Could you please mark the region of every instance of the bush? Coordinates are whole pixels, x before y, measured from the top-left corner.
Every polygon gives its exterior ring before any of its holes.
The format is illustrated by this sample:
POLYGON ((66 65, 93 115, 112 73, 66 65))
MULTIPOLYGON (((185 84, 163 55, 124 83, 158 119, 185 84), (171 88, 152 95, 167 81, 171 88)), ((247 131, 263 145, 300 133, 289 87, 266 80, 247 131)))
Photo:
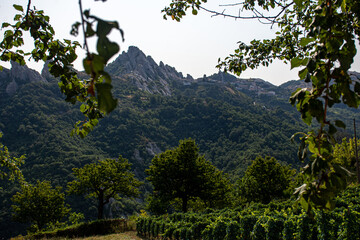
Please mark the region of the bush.
POLYGON ((68 227, 64 229, 60 229, 50 232, 44 232, 32 235, 27 237, 30 239, 39 239, 59 237, 67 237, 71 238, 78 237, 85 237, 97 235, 104 235, 123 232, 127 231, 127 221, 124 219, 112 219, 110 220, 99 220, 87 223, 82 223, 78 225, 68 227))

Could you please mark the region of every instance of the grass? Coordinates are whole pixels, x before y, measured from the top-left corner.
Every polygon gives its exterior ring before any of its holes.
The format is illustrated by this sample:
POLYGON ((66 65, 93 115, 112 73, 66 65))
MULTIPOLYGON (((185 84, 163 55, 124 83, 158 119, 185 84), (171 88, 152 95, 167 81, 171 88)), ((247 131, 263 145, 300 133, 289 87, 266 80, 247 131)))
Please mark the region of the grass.
POLYGON ((34 235, 26 236, 19 236, 10 239, 13 240, 39 239, 66 240, 74 239, 77 240, 113 240, 111 239, 120 240, 142 240, 143 238, 138 237, 135 230, 136 226, 134 219, 129 220, 125 221, 122 219, 113 219, 111 220, 105 220, 97 221, 75 225, 62 229, 54 230, 53 232, 39 233, 34 235), (82 236, 89 236, 87 237, 79 237, 75 238, 67 237, 65 236, 75 236, 73 235, 82 236), (101 235, 91 235, 96 233, 101 235))

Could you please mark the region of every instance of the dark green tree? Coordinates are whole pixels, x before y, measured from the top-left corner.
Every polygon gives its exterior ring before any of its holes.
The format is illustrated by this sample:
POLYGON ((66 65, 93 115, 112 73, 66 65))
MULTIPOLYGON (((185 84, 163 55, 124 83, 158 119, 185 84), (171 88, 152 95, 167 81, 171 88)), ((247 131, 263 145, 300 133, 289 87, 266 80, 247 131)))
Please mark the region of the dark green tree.
POLYGON ((201 185, 201 189, 199 197, 205 203, 206 207, 215 208, 222 208, 227 207, 231 204, 230 202, 232 194, 232 185, 231 185, 228 177, 223 172, 218 169, 208 161, 204 161, 200 167, 200 171, 203 175, 204 180, 201 185))
POLYGON ((296 107, 305 123, 311 125, 314 118, 318 123, 316 129, 305 133, 300 133, 299 157, 301 161, 307 158, 307 152, 310 152, 310 162, 303 170, 306 177, 303 185, 296 190, 299 195, 298 200, 309 213, 313 207, 330 209, 334 207, 334 197, 347 186, 348 171, 333 161, 333 147, 335 143, 334 136, 338 127, 345 128, 345 124, 340 120, 329 120, 328 115, 328 110, 336 104, 342 103, 350 107, 358 108, 360 103, 360 82, 352 80, 349 71, 357 52, 355 42, 360 40, 360 1, 346 0, 284 0, 280 1, 270 0, 247 0, 227 5, 229 7, 239 7, 239 15, 226 14, 225 10, 220 12, 210 10, 205 7, 207 0, 172 0, 169 6, 164 9, 164 19, 168 16, 179 22, 189 8, 195 16, 199 10, 209 11, 217 16, 223 16, 238 19, 256 19, 279 28, 274 39, 253 40, 248 44, 241 42, 235 52, 219 63, 218 67, 239 75, 248 68, 253 69, 262 65, 267 66, 277 59, 291 64, 291 69, 300 67, 299 78, 311 84, 311 88, 297 89, 292 95, 290 99, 291 104, 296 107))
POLYGON ((101 160, 97 163, 88 164, 81 168, 72 168, 76 179, 68 183, 68 192, 71 194, 85 194, 91 198, 96 198, 98 202, 98 219, 102 219, 104 207, 109 202, 111 198, 115 198, 119 199, 122 197, 136 197, 139 193, 138 187, 142 184, 136 179, 131 171, 131 165, 126 159, 121 156, 117 159, 109 159, 101 160))
POLYGON ((288 166, 280 164, 275 158, 265 157, 266 158, 257 157, 247 169, 243 178, 239 182, 239 195, 244 198, 245 198, 248 203, 252 201, 256 202, 260 202, 266 204, 273 200, 278 199, 283 199, 287 197, 285 192, 288 188, 296 172, 288 166))
POLYGON ((181 140, 178 147, 171 150, 168 150, 154 157, 150 166, 146 171, 149 176, 147 179, 151 182, 154 188, 154 196, 166 202, 177 199, 181 199, 182 211, 187 213, 189 201, 199 198, 210 205, 213 206, 223 200, 226 201, 226 197, 231 188, 228 179, 216 168, 208 161, 204 157, 199 155, 199 149, 194 140, 190 139, 181 140))
POLYGON ((65 195, 61 191, 61 187, 53 188, 50 183, 51 182, 45 181, 42 182, 38 181, 35 185, 28 184, 26 183, 21 186, 21 191, 16 193, 12 198, 13 203, 12 208, 14 212, 14 220, 25 223, 31 223, 30 231, 37 231, 42 229, 48 225, 55 224, 60 221, 68 214, 70 210, 65 204, 65 195))

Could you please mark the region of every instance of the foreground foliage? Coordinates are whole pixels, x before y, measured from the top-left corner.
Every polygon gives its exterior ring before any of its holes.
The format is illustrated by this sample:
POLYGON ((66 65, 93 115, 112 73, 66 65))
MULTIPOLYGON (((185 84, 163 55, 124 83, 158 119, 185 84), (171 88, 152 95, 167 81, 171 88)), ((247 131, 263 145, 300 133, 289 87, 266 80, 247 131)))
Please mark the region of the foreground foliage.
POLYGON ((216 211, 210 209, 202 213, 177 213, 155 217, 152 217, 143 215, 138 218, 137 225, 137 230, 139 235, 152 239, 185 239, 232 240, 239 239, 252 240, 299 239, 303 240, 312 239, 325 239, 329 240, 342 239, 353 240, 360 239, 360 186, 348 188, 342 196, 336 200, 337 206, 333 211, 316 210, 314 216, 310 217, 306 212, 294 209, 291 202, 270 203, 269 205, 257 204, 251 206, 247 208, 232 210, 228 209, 216 211))
MULTIPOLYGON (((290 102, 301 114, 302 120, 310 126, 315 118, 317 123, 316 128, 306 133, 300 133, 299 159, 303 161, 309 157, 310 163, 305 166, 303 170, 306 176, 304 184, 298 188, 296 192, 299 196, 299 201, 306 211, 310 212, 312 208, 330 209, 334 208, 334 197, 346 187, 349 174, 347 170, 333 161, 333 147, 335 143, 334 136, 338 128, 345 128, 344 122, 340 119, 330 120, 328 116, 329 109, 336 104, 342 103, 351 108, 358 108, 360 104, 360 82, 351 79, 349 71, 357 52, 355 42, 359 40, 360 32, 360 2, 351 0, 284 0, 280 1, 268 0, 246 0, 224 6, 234 6, 239 8, 239 14, 235 16, 228 15, 223 12, 210 11, 216 15, 241 19, 251 18, 277 26, 279 30, 274 38, 261 40, 255 39, 248 44, 241 42, 235 52, 217 65, 238 75, 247 69, 253 69, 262 65, 267 66, 277 59, 291 64, 291 68, 301 68, 298 75, 300 79, 311 84, 311 88, 298 89, 291 95, 290 102), (250 12, 250 16, 245 15, 250 12)), ((185 15, 187 10, 192 9, 192 13, 196 15, 199 9, 206 10, 204 6, 208 0, 172 0, 169 6, 163 10, 166 16, 178 21, 185 15)))
POLYGON ((51 182, 45 181, 42 182, 38 181, 35 185, 24 183, 21 188, 21 191, 16 193, 12 198, 13 203, 12 207, 14 212, 14 219, 19 222, 31 223, 29 230, 31 232, 35 232, 42 229, 47 226, 54 224, 60 221, 68 214, 70 210, 65 204, 65 195, 61 191, 61 187, 53 188, 50 183, 51 182))
MULTIPOLYGON (((26 65, 25 58, 27 57, 37 62, 42 60, 49 68, 49 72, 59 80, 59 86, 60 90, 66 97, 66 101, 74 104, 78 102, 82 103, 80 110, 87 120, 83 121, 78 121, 75 125, 73 132, 84 138, 97 124, 100 118, 114 110, 117 105, 117 100, 113 98, 112 93, 111 77, 104 69, 109 59, 119 52, 120 48, 118 44, 110 41, 108 37, 109 33, 114 29, 118 30, 123 38, 123 32, 116 21, 106 21, 96 16, 90 14, 90 10, 82 10, 82 0, 79 1, 79 6, 81 21, 74 23, 71 29, 71 34, 75 36, 79 35, 79 27, 82 27, 84 42, 83 47, 76 41, 55 39, 55 31, 50 23, 50 17, 44 14, 43 10, 32 9, 31 0, 28 0, 28 4, 25 10, 23 6, 14 4, 13 7, 19 12, 14 17, 14 23, 3 22, 1 26, 6 29, 4 32, 4 36, 0 43, 0 61, 13 61, 22 65, 26 65), (85 72, 89 75, 89 79, 80 79, 73 67, 73 63, 77 59, 76 48, 81 46, 86 52, 86 56, 83 60, 83 65, 85 72), (27 32, 29 33, 34 43, 34 48, 28 52, 24 49, 24 40, 23 35, 27 32), (87 42, 87 38, 96 37, 97 41, 96 52, 92 52, 89 48, 87 42)), ((0 72, 3 68, 0 64, 0 72)))

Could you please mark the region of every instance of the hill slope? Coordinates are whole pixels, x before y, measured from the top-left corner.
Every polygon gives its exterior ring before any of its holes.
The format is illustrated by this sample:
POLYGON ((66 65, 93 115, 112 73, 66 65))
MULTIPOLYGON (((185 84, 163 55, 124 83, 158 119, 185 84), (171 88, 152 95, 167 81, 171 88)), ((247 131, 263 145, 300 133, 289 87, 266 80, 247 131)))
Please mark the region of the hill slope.
MULTIPOLYGON (((201 153, 218 167, 231 175, 234 180, 240 177, 252 160, 259 156, 271 155, 281 161, 298 166, 296 145, 290 143, 290 138, 293 133, 306 130, 296 109, 287 103, 290 92, 286 87, 277 87, 260 79, 240 79, 221 73, 195 80, 190 76, 185 77, 174 68, 162 63, 158 64, 135 47, 131 47, 128 52, 121 55, 106 68, 113 77, 114 96, 119 99, 119 107, 101 121, 99 126, 85 139, 68 136, 74 123, 82 118, 77 106, 66 103, 57 86, 57 82, 44 70, 41 75, 34 71, 14 64, 11 70, 4 70, 0 75, 0 130, 5 134, 1 141, 16 155, 26 154, 26 163, 23 167, 24 176, 30 183, 39 180, 50 180, 53 184, 65 187, 67 182, 73 179, 71 172, 73 167, 79 167, 106 157, 116 158, 121 154, 131 162, 136 176, 142 180, 146 177, 144 172, 154 155, 178 145, 179 139, 194 138, 199 145, 201 153)), ((3 189, 0 193, 0 223, 0 236, 16 232, 17 225, 10 221, 10 197, 17 190, 16 186, 9 183, 2 183, 3 189)), ((70 199, 73 210, 85 212, 88 219, 96 216, 92 203, 83 199, 70 199)), ((119 208, 118 214, 129 213, 136 207, 136 203, 127 203, 126 208, 119 208)), ((345 116, 358 116, 358 112, 342 109, 337 113, 345 116)), ((142 191, 150 190, 146 184, 142 191)))

